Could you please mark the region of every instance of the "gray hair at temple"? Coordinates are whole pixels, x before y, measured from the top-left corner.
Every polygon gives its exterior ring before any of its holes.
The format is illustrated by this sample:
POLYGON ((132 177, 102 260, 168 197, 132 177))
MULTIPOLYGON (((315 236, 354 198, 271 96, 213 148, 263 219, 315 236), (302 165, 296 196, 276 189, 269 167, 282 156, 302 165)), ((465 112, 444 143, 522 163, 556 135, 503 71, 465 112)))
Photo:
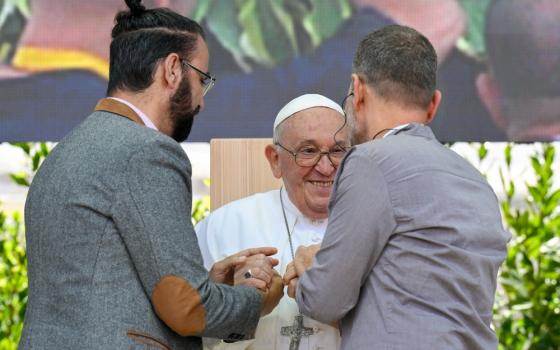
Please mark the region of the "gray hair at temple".
POLYGON ((427 38, 412 28, 398 25, 390 25, 368 34, 359 44, 353 63, 353 73, 358 75, 383 98, 389 101, 397 102, 409 107, 427 107, 431 101, 436 88, 437 56, 434 48, 427 38))

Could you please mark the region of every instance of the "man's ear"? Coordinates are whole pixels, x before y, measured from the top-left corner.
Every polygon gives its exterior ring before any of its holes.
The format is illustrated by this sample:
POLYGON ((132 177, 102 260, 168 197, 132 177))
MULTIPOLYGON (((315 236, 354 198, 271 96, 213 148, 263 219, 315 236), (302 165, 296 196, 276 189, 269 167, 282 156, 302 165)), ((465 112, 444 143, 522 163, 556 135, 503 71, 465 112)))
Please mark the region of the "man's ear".
POLYGON ((441 91, 436 89, 429 104, 427 113, 426 124, 429 124, 434 118, 440 105, 442 99, 442 95, 441 91))
POLYGON ((480 73, 476 80, 476 87, 479 98, 485 106, 496 125, 503 130, 507 130, 508 122, 502 113, 501 100, 501 96, 499 88, 495 80, 490 73, 480 73))
POLYGON ((364 100, 366 93, 367 88, 365 82, 357 74, 353 73, 351 77, 352 79, 352 90, 354 95, 351 100, 354 112, 355 113, 359 111, 363 108, 364 100))
POLYGON ((266 146, 265 151, 265 155, 269 163, 272 172, 274 177, 278 179, 281 179, 282 175, 282 173, 280 165, 279 155, 274 145, 270 144, 266 146))
POLYGON ((179 56, 175 53, 171 53, 164 59, 160 65, 160 69, 162 70, 162 76, 163 82, 165 87, 174 91, 179 87, 182 75, 183 70, 181 60, 179 56))

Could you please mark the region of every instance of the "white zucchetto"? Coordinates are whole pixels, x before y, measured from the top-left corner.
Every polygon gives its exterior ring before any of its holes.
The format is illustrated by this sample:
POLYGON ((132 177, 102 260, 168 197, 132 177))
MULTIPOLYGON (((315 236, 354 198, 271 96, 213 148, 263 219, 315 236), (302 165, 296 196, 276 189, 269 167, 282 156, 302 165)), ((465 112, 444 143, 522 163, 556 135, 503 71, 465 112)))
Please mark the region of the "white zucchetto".
POLYGON ((290 117, 296 113, 306 109, 317 107, 324 107, 332 109, 340 113, 342 118, 344 117, 344 113, 340 105, 328 98, 324 96, 317 94, 306 94, 296 98, 292 100, 281 109, 277 115, 274 123, 273 130, 276 130, 277 126, 290 117))

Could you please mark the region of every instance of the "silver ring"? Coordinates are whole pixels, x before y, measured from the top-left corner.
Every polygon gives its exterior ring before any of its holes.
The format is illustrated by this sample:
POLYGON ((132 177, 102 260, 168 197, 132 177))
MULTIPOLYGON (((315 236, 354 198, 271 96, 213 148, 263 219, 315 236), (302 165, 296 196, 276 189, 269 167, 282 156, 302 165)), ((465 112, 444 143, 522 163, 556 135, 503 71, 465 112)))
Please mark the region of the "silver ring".
POLYGON ((253 275, 250 268, 249 270, 244 273, 245 280, 246 279, 254 278, 253 277, 253 275))

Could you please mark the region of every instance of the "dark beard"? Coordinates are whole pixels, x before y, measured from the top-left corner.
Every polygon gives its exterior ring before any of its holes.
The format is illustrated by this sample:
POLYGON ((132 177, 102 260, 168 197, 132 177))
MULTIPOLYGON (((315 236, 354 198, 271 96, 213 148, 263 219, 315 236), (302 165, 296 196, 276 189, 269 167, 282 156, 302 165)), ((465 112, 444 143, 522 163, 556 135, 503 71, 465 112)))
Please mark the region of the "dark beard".
POLYGON ((192 107, 192 96, 188 79, 184 76, 177 91, 172 97, 170 101, 170 116, 173 129, 171 137, 179 143, 185 141, 188 137, 191 131, 195 115, 199 113, 200 109, 200 106, 192 107))

